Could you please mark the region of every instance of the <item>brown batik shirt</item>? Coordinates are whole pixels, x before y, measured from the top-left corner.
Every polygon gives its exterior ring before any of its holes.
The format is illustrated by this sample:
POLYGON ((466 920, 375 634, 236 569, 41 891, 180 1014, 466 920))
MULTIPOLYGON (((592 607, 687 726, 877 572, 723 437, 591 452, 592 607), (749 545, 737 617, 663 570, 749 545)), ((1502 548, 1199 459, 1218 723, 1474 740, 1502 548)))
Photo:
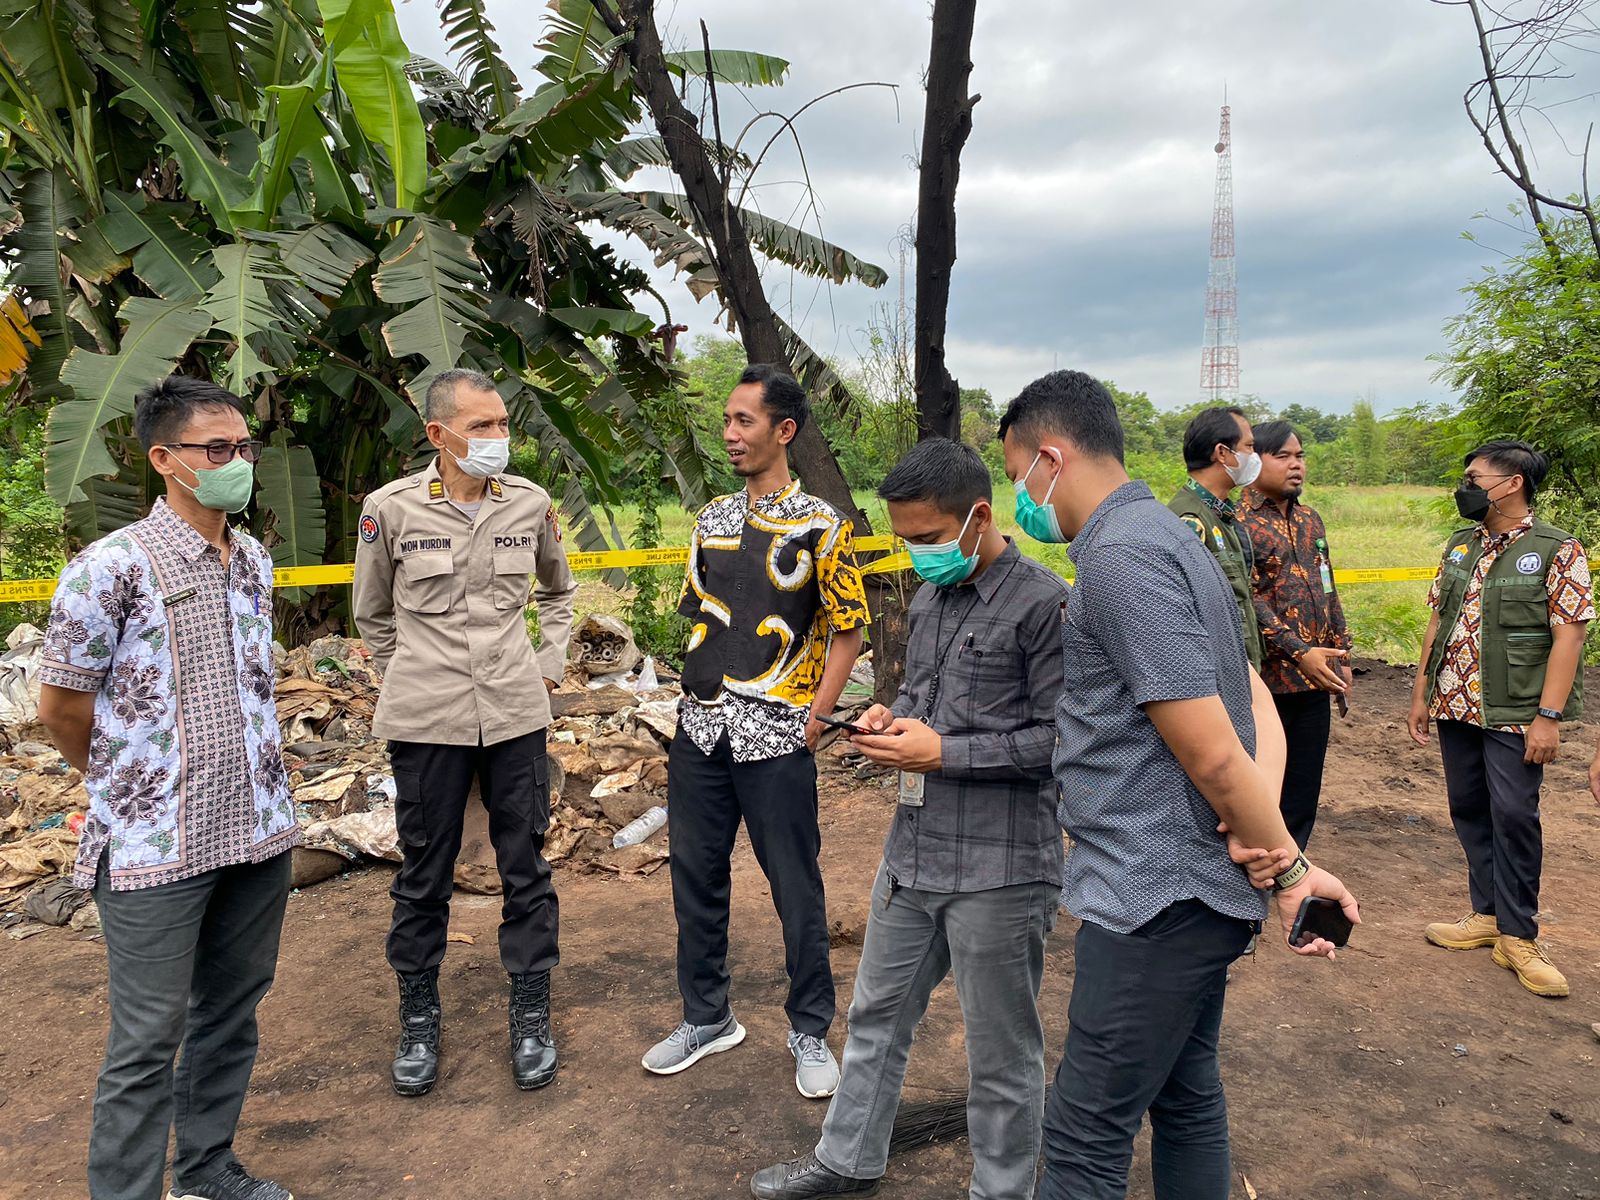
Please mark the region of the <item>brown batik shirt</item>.
POLYGON ((101 856, 105 854, 113 890, 131 890, 172 882, 232 864, 261 861, 291 848, 296 829, 275 711, 271 613, 272 562, 265 548, 249 535, 230 529, 230 561, 160 499, 148 517, 90 545, 66 567, 54 597, 39 678, 46 685, 96 693, 86 785, 90 800, 73 877, 79 887, 93 887, 101 856))
POLYGON ((1253 601, 1266 650, 1260 674, 1274 694, 1317 690, 1296 664, 1299 656, 1312 647, 1350 650, 1351 640, 1334 580, 1324 523, 1315 510, 1291 499, 1287 515, 1267 496, 1253 486, 1243 489, 1238 506, 1238 522, 1254 548, 1253 601))

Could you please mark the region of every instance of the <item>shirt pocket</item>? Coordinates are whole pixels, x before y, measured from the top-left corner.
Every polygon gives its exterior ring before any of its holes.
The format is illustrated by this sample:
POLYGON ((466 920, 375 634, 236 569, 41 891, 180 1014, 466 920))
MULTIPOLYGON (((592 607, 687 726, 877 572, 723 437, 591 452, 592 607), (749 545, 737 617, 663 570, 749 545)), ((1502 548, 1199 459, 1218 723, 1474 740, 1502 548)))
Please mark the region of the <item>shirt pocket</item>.
POLYGON ((455 566, 452 552, 444 550, 412 554, 402 559, 399 564, 395 593, 396 603, 401 607, 420 614, 437 614, 447 612, 451 606, 455 580, 455 566))
POLYGON ((957 701, 956 714, 973 713, 981 725, 988 726, 996 718, 1013 718, 1027 708, 1028 677, 1021 653, 1014 644, 992 643, 960 648, 954 657, 950 674, 954 693, 965 693, 964 703, 957 701))
POLYGON ((1502 626, 1523 629, 1531 628, 1548 630, 1550 624, 1548 597, 1542 581, 1536 584, 1501 587, 1499 594, 1499 621, 1502 626))
POLYGON ((492 585, 495 607, 502 610, 527 607, 530 599, 530 577, 536 569, 536 552, 530 548, 496 550, 493 555, 494 577, 492 585))

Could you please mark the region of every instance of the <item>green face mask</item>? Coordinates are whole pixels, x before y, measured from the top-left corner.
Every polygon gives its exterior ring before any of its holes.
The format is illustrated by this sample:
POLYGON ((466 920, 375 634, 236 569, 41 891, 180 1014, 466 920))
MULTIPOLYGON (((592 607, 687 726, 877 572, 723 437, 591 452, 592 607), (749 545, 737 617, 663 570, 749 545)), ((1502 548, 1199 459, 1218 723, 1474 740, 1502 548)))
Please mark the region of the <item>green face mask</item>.
POLYGON ((231 514, 241 511, 248 503, 253 492, 253 465, 239 455, 218 468, 195 469, 198 484, 192 487, 174 474, 176 481, 191 492, 203 507, 231 514))

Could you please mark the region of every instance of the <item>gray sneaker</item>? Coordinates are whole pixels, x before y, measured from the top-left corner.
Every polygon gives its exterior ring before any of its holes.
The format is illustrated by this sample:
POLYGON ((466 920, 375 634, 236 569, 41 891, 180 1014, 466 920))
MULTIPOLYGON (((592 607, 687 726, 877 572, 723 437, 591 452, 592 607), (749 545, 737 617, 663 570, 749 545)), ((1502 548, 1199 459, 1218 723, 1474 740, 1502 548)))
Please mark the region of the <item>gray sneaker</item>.
POLYGON ((799 1033, 791 1029, 788 1035, 788 1046, 796 1061, 796 1086, 801 1095, 808 1098, 830 1098, 838 1087, 840 1075, 838 1064, 823 1038, 799 1033))
POLYGON ((293 1200, 292 1194, 283 1186, 269 1180, 257 1179, 249 1175, 239 1163, 233 1162, 197 1187, 181 1189, 174 1187, 168 1194, 168 1200, 293 1200))
POLYGON ((651 1048, 642 1059, 642 1066, 654 1074, 669 1075, 683 1071, 707 1055, 730 1049, 745 1040, 746 1030, 730 1013, 724 1022, 712 1025, 694 1025, 684 1020, 668 1037, 651 1048))

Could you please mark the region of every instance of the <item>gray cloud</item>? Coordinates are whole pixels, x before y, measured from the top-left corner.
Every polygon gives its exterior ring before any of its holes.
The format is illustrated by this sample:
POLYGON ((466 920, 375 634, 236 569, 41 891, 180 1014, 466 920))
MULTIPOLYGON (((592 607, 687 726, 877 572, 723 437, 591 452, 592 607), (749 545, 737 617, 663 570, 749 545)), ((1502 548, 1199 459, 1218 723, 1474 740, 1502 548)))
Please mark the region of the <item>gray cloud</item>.
MULTIPOLYGON (((1158 1, 1099 5, 981 0, 974 38, 972 88, 983 95, 963 160, 950 334, 951 364, 963 383, 1006 396, 1051 365, 1081 366, 1174 405, 1196 399, 1218 108, 1225 79, 1233 108, 1243 386, 1276 404, 1301 402, 1342 409, 1370 386, 1385 409, 1449 397, 1431 378, 1444 320, 1461 309, 1460 289, 1498 255, 1459 236, 1481 210, 1502 214, 1513 192, 1492 170, 1459 102, 1478 65, 1469 23, 1460 10, 1415 0, 1158 1)), ((926 0, 812 0, 806 4, 691 0, 660 7, 670 40, 697 45, 703 17, 715 45, 778 53, 794 64, 788 85, 749 93, 755 104, 791 111, 821 92, 867 79, 897 83, 898 95, 864 88, 822 101, 799 124, 825 236, 894 271, 895 232, 913 217, 928 26, 926 0)), ((773 266, 768 273, 774 296, 820 350, 850 355, 875 305, 892 301, 896 287, 822 286, 773 266)), ((543 6, 489 0, 508 57, 529 89, 543 6)), ((770 215, 789 220, 802 200, 798 155, 781 145, 764 166, 755 202, 770 215)), ((445 57, 435 9, 423 0, 403 0, 399 19, 413 51, 445 57)), ((683 287, 663 280, 676 318, 709 332, 714 302, 694 305, 683 287)), ((1575 178, 1552 135, 1541 135, 1552 187, 1575 178)), ((1596 114, 1594 100, 1559 110, 1565 127, 1580 131, 1596 114)), ((757 111, 738 97, 723 100, 728 134, 757 111)), ((1489 226, 1484 239, 1503 251, 1517 248, 1517 234, 1489 226)), ((663 172, 640 185, 673 187, 663 172)))

